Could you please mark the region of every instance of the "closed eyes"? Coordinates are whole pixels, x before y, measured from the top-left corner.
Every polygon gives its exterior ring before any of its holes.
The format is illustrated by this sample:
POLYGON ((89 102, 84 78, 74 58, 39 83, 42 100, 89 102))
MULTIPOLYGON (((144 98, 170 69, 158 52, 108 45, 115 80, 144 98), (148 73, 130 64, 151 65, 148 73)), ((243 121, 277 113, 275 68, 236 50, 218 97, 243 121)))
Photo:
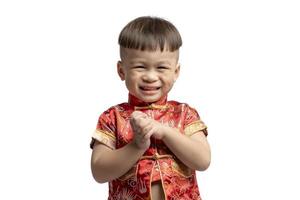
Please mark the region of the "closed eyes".
POLYGON ((137 65, 132 68, 142 69, 146 67, 145 66, 141 65, 137 65))
POLYGON ((158 71, 165 71, 171 69, 169 67, 165 66, 159 66, 158 68, 157 66, 158 71))
POLYGON ((156 68, 160 69, 168 69, 168 67, 164 66, 160 66, 156 68))
MULTIPOLYGON (((143 65, 136 65, 131 68, 133 69, 142 70, 149 69, 149 68, 143 65)), ((166 66, 157 66, 156 69, 160 71, 164 71, 170 69, 170 67, 166 66)))

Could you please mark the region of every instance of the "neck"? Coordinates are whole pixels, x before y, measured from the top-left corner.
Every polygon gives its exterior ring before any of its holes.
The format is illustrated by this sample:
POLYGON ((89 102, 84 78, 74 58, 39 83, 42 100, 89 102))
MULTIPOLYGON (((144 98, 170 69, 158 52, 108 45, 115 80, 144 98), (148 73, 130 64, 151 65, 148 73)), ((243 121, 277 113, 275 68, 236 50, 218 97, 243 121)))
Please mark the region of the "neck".
POLYGON ((159 105, 165 105, 167 101, 167 95, 154 102, 145 102, 139 99, 133 95, 129 93, 128 99, 128 103, 133 106, 147 106, 152 104, 159 105))

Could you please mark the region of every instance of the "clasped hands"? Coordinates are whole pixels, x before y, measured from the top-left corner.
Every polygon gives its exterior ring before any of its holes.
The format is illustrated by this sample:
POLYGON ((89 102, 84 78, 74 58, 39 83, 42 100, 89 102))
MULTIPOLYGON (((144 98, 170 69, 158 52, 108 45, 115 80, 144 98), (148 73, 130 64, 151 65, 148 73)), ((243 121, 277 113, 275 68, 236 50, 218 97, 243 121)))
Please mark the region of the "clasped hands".
POLYGON ((137 147, 143 149, 147 149, 150 145, 150 137, 152 136, 156 138, 157 139, 162 139, 165 135, 165 130, 167 126, 149 117, 144 113, 140 111, 135 111, 131 114, 130 123, 134 134, 134 138, 133 140, 137 147))

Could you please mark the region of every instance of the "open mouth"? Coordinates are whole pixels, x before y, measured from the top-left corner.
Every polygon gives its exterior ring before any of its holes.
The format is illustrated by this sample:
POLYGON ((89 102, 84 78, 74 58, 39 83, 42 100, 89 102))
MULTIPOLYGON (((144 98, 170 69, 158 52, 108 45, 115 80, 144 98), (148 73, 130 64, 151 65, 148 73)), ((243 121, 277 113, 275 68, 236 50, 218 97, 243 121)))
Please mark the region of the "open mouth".
POLYGON ((160 87, 152 87, 144 86, 140 86, 139 88, 144 91, 155 91, 160 89, 160 87))

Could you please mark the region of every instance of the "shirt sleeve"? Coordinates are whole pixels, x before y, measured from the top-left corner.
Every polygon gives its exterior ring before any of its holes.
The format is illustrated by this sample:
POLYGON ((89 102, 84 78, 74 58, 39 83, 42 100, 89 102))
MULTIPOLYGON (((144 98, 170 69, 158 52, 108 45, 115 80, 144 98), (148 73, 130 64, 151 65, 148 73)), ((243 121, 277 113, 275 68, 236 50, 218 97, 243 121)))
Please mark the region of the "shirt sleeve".
POLYGON ((197 132, 202 131, 203 131, 206 137, 208 135, 207 128, 207 127, 203 121, 201 120, 199 115, 197 111, 193 108, 187 105, 185 116, 184 127, 184 134, 188 136, 190 136, 197 132))
POLYGON ((113 150, 116 148, 116 134, 115 117, 114 113, 112 109, 109 109, 100 115, 95 131, 92 134, 92 140, 90 144, 90 148, 93 148, 94 144, 96 140, 105 145, 113 150))

